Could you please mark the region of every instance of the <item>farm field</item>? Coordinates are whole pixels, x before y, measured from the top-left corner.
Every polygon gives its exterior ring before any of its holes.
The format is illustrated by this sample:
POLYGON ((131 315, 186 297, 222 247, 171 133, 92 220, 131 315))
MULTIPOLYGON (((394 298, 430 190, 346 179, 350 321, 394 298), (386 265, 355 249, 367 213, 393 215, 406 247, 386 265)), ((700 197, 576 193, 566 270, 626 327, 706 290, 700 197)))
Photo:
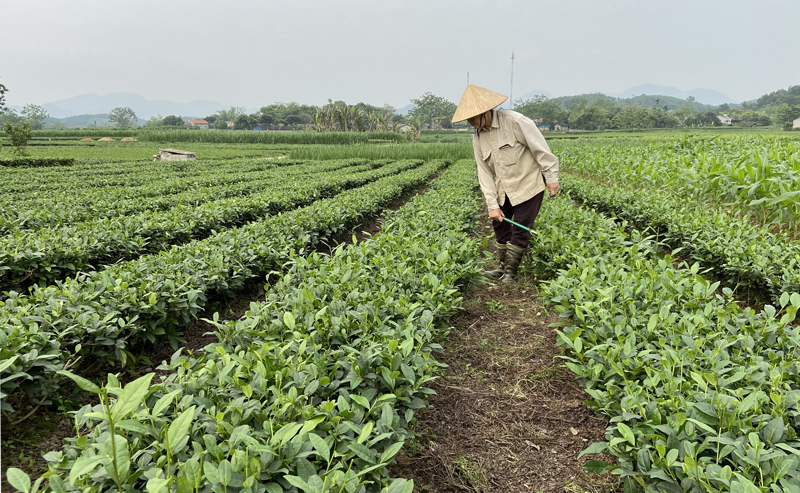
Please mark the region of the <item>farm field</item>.
POLYGON ((63 441, 45 449, 46 476, 40 460, 6 462, 10 444, 4 435, 4 481, 19 490, 80 491, 412 492, 433 484, 431 491, 565 491, 800 491, 798 329, 794 321, 800 302, 799 208, 800 142, 777 135, 664 135, 642 137, 554 139, 550 145, 561 160, 563 194, 544 203, 516 290, 498 289, 481 277, 485 249, 492 250, 470 147, 459 135, 416 144, 390 142, 250 143, 106 143, 92 147, 50 140, 29 149, 43 157, 74 157, 74 166, 0 168, 0 302, 3 426, 30 425, 42 414, 72 410, 63 441), (197 149, 197 162, 148 161, 158 146, 197 149), (213 335, 201 346, 187 344, 187 332, 200 318, 213 335))

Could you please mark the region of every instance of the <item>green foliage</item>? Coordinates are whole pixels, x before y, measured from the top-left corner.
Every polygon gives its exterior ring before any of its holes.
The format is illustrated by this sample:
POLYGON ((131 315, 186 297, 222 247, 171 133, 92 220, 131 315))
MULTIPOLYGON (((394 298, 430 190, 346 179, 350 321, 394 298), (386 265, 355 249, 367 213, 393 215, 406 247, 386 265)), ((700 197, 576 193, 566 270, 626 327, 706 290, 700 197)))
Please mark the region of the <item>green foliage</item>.
MULTIPOLYGON (((317 200, 310 205, 217 233, 203 240, 199 240, 130 262, 118 263, 96 272, 82 274, 53 286, 33 288, 27 296, 11 291, 0 310, 0 325, 14 328, 5 337, 0 352, 4 360, 21 355, 4 366, 2 389, 5 395, 20 391, 21 384, 40 400, 55 391, 58 385, 52 374, 77 356, 90 354, 126 364, 132 358, 126 346, 145 341, 178 340, 177 328, 196 318, 211 295, 226 295, 241 287, 249 279, 280 270, 294 252, 308 252, 324 241, 330 241, 368 216, 380 211, 388 203, 429 180, 446 163, 439 161, 378 179, 365 179, 365 186, 342 192, 332 198, 317 200)), ((8 410, 10 398, 4 398, 3 405, 8 410)))
POLYGON ((252 130, 252 125, 249 121, 247 115, 240 115, 235 118, 234 123, 234 130, 252 130))
POLYGON ((135 112, 130 107, 116 107, 111 110, 108 115, 109 121, 116 124, 117 127, 122 128, 127 128, 136 125, 137 119, 135 112))
POLYGON ((778 107, 782 105, 792 106, 796 106, 800 107, 800 85, 796 85, 794 86, 789 86, 788 89, 781 89, 762 96, 756 101, 756 108, 761 109, 771 107, 778 107))
POLYGON ((9 167, 25 167, 29 168, 36 167, 71 166, 75 164, 75 160, 71 158, 36 158, 27 157, 23 158, 18 158, 10 160, 0 160, 0 166, 9 167))
POLYGON ((563 147, 560 157, 565 167, 573 171, 600 177, 605 181, 628 186, 666 187, 681 196, 708 203, 715 203, 734 207, 739 211, 751 214, 761 223, 790 226, 795 230, 800 224, 800 203, 797 199, 800 189, 797 178, 800 173, 800 145, 788 139, 767 139, 748 137, 717 139, 694 139, 686 137, 678 141, 651 143, 620 141, 618 145, 582 143, 563 147))
POLYGON ((304 146, 293 149, 289 154, 292 159, 304 160, 311 159, 317 160, 354 158, 369 159, 420 159, 427 160, 444 158, 453 160, 466 159, 474 159, 474 152, 470 141, 459 143, 446 143, 426 144, 414 143, 399 145, 373 144, 360 144, 349 146, 334 145, 304 146))
POLYGON ((169 115, 164 117, 162 121, 162 126, 184 126, 184 120, 178 116, 174 115, 169 115))
POLYGON ((7 87, 4 84, 0 83, 0 109, 4 108, 6 106, 5 95, 8 91, 7 87))
POLYGON ((39 130, 43 128, 43 120, 50 118, 49 114, 41 106, 30 104, 26 104, 21 111, 23 117, 33 130, 39 130))
MULTIPOLYGON (((177 206, 199 206, 205 203, 233 197, 243 197, 263 192, 271 186, 284 184, 289 180, 307 174, 314 176, 352 166, 368 164, 364 160, 348 160, 304 164, 283 160, 234 160, 223 161, 202 161, 169 163, 163 162, 150 162, 145 165, 130 163, 92 166, 91 171, 85 166, 64 170, 36 170, 36 172, 6 173, 7 181, 0 186, 0 232, 4 233, 11 231, 24 232, 46 227, 73 225, 99 219, 139 214, 148 211, 152 214, 167 211, 177 206)), ((372 162, 372 167, 376 168, 384 163, 372 162)))
POLYGON ((685 265, 659 251, 659 244, 624 222, 619 224, 592 211, 574 207, 568 200, 556 200, 542 210, 537 242, 533 243, 529 268, 551 281, 542 287, 542 296, 568 320, 558 334, 560 344, 567 349, 566 364, 586 385, 590 406, 609 420, 605 442, 593 445, 586 453, 610 452, 617 457, 618 466, 591 460, 586 466, 597 472, 612 470, 624 477, 629 491, 748 491, 767 491, 796 491, 798 464, 795 457, 800 444, 792 424, 796 421, 799 377, 795 369, 798 332, 791 326, 800 305, 800 294, 782 294, 774 306, 765 305, 762 311, 737 306, 728 290, 700 276, 700 265, 685 265))
POLYGON ((135 135, 138 140, 145 142, 170 142, 175 143, 188 142, 211 143, 250 143, 273 144, 344 144, 365 143, 374 141, 397 142, 404 142, 404 135, 392 132, 319 132, 297 131, 265 132, 251 132, 247 131, 231 132, 221 132, 160 129, 162 130, 139 130, 135 135))
POLYGON ((27 154, 26 149, 28 142, 33 136, 32 130, 29 124, 25 123, 15 126, 7 122, 4 125, 4 130, 15 149, 14 152, 17 156, 21 157, 27 154))
POLYGON ((155 213, 150 207, 139 214, 128 214, 106 218, 93 218, 84 222, 33 231, 11 228, 6 236, 0 238, 0 261, 4 265, 3 276, 0 280, 0 290, 18 290, 35 283, 46 285, 81 272, 90 272, 103 265, 113 261, 132 259, 198 238, 202 238, 218 230, 240 226, 254 220, 290 209, 307 205, 318 199, 334 195, 345 189, 364 185, 368 182, 418 166, 417 161, 404 161, 385 166, 369 164, 352 168, 344 168, 342 172, 317 175, 311 174, 300 183, 296 182, 299 173, 268 173, 266 179, 250 184, 252 193, 245 192, 240 196, 211 200, 213 196, 206 191, 194 202, 172 204, 171 208, 155 213))
MULTIPOLYGON (((100 397, 100 404, 86 406, 76 413, 76 426, 90 430, 77 439, 68 439, 64 449, 46 454, 51 469, 47 491, 105 491, 110 488, 158 491, 287 491, 412 493, 413 482, 390 479, 386 468, 412 435, 407 425, 432 391, 425 387, 440 369, 433 352, 442 349, 435 341, 449 330, 445 319, 460 305, 459 288, 479 275, 475 241, 466 236, 479 203, 463 190, 477 186, 472 163, 464 162, 432 184, 430 191, 389 216, 379 236, 335 251, 330 255, 293 256, 291 269, 270 286, 265 302, 251 304, 251 310, 240 321, 217 323, 220 340, 196 355, 175 354, 161 369, 164 378, 150 386, 151 373, 123 387, 112 374, 102 388, 71 374, 64 374, 100 397), (151 460, 137 460, 146 454, 151 460)), ((25 477, 8 477, 14 486, 26 486, 25 477)))
POLYGON ((532 119, 542 119, 542 125, 554 125, 557 121, 565 122, 567 119, 568 112, 557 104, 555 100, 550 99, 543 95, 536 95, 533 99, 525 101, 520 101, 516 102, 513 109, 518 112, 532 119))
POLYGON ((145 124, 144 126, 147 127, 159 127, 164 126, 163 118, 162 118, 160 114, 150 118, 145 124))
POLYGON ((449 101, 444 98, 433 94, 429 92, 425 92, 420 98, 410 100, 414 107, 407 114, 409 119, 419 119, 423 125, 429 126, 431 129, 448 128, 452 127, 451 120, 456 109, 457 105, 449 101))

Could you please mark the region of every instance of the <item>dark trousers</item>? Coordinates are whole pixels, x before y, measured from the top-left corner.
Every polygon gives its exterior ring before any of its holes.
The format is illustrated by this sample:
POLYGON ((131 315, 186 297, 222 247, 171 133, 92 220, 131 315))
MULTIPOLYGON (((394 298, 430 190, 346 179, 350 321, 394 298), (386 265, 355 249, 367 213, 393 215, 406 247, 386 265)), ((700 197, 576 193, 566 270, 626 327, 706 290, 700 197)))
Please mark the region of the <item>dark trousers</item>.
MULTIPOLYGON (((529 228, 533 228, 534 222, 539 212, 544 196, 544 191, 532 198, 514 206, 506 195, 504 204, 501 208, 504 216, 529 228)), ((529 242, 530 236, 529 232, 507 222, 492 221, 497 243, 502 244, 510 243, 519 247, 527 247, 529 242)))

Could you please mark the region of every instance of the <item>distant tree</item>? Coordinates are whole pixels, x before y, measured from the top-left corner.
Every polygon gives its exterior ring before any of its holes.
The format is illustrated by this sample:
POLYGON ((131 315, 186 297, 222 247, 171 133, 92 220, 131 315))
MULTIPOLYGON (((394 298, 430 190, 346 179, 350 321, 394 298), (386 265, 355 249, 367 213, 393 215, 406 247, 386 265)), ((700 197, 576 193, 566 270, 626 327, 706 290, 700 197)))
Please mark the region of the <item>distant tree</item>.
POLYGON ((603 99, 594 99, 591 104, 587 104, 587 99, 583 98, 577 98, 574 102, 570 109, 568 119, 570 126, 574 128, 592 130, 608 128, 610 124, 610 120, 616 112, 614 104, 611 100, 603 99))
POLYGON ((9 123, 13 125, 18 125, 24 121, 13 109, 6 107, 0 107, 0 124, 9 123))
POLYGON ((0 83, 0 109, 4 108, 6 104, 5 99, 5 93, 9 91, 8 90, 4 84, 0 83))
POLYGON ((442 97, 426 92, 418 99, 412 99, 411 102, 415 107, 408 112, 408 117, 413 120, 419 119, 423 125, 427 125, 433 128, 442 128, 442 124, 450 121, 458 106, 442 97))
POLYGON ((246 114, 245 107, 240 107, 232 106, 227 110, 219 110, 215 112, 216 118, 221 119, 225 121, 235 121, 238 116, 246 114))
POLYGON ((696 101, 695 97, 693 96, 688 96, 686 99, 687 102, 691 103, 696 101))
POLYGON ((146 127, 159 127, 163 126, 163 119, 159 113, 158 115, 151 117, 145 124, 146 127))
POLYGON ((650 108, 644 107, 637 104, 636 105, 625 107, 617 115, 618 118, 617 123, 621 128, 632 129, 638 129, 647 128, 653 126, 653 122, 651 117, 650 108))
POLYGON ((775 109, 775 119, 776 123, 788 123, 799 117, 800 117, 800 104, 792 106, 786 103, 783 103, 775 109))
POLYGON ((30 104, 26 104, 21 111, 22 116, 29 124, 33 130, 41 130, 43 127, 43 121, 50 117, 46 110, 44 110, 41 106, 30 104))
POLYGON ((12 125, 11 123, 6 122, 4 125, 4 129, 15 149, 14 153, 19 156, 23 156, 26 155, 26 151, 27 143, 33 136, 32 130, 30 126, 27 122, 17 126, 12 125))
POLYGON ((230 129, 228 124, 225 120, 219 119, 215 119, 215 120, 213 124, 215 129, 222 130, 226 130, 230 129))
POLYGON ((532 99, 516 104, 514 109, 520 113, 532 119, 541 119, 543 125, 552 125, 556 122, 561 121, 565 121, 568 113, 552 100, 543 95, 537 95, 532 99))
POLYGON ((248 116, 244 114, 240 114, 235 118, 234 123, 234 130, 252 130, 248 116))
POLYGON ((137 117, 134 111, 128 107, 115 107, 109 113, 108 118, 110 122, 115 123, 121 128, 126 128, 134 125, 137 121, 137 117))
POLYGON ((673 116, 677 117, 682 123, 684 121, 695 113, 693 105, 689 102, 687 97, 687 102, 675 110, 673 112, 673 116))
POLYGON ((165 126, 180 126, 184 125, 183 119, 175 115, 169 115, 163 118, 162 123, 165 126))

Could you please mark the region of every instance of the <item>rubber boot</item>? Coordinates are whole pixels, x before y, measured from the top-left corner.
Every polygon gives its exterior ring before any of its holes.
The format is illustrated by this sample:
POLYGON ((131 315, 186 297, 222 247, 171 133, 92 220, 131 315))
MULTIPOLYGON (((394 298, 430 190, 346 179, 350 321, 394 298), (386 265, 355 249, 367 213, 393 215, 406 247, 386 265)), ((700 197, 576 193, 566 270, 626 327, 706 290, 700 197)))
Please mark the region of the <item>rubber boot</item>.
POLYGON ((516 277, 518 268, 520 264, 526 249, 525 247, 520 247, 509 243, 507 246, 507 255, 504 273, 500 280, 501 283, 506 284, 510 284, 514 282, 516 277))
POLYGON ((492 270, 488 270, 484 272, 484 276, 495 278, 500 278, 504 274, 506 265, 507 249, 507 245, 498 243, 496 246, 496 257, 500 264, 499 268, 492 270))

